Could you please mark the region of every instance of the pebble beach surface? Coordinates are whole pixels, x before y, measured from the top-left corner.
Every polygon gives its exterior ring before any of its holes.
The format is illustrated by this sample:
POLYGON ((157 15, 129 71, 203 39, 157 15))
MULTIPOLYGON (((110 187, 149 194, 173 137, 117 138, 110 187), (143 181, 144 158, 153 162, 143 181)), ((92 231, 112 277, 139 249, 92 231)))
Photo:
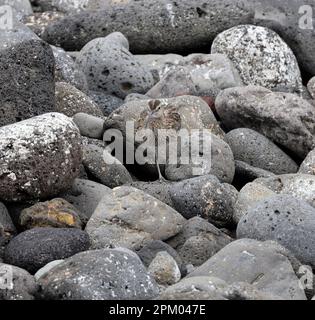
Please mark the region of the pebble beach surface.
POLYGON ((0 300, 311 300, 315 295, 313 276, 315 264, 315 50, 313 18, 306 15, 314 9, 314 1, 227 0, 0 0, 0 275, 7 281, 0 281, 0 300), (187 155, 197 146, 200 163, 194 162, 190 156, 184 158, 177 148, 187 155), (175 161, 168 151, 175 149, 175 161), (120 148, 109 149, 116 141, 120 148), (151 134, 143 138, 143 131, 151 134))

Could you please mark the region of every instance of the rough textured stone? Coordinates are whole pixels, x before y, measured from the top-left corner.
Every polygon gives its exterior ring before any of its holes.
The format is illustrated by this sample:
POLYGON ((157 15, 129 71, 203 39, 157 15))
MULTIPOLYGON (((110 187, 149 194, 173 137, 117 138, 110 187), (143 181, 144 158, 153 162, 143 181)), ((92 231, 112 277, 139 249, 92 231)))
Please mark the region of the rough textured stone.
POLYGON ((172 69, 151 89, 147 93, 148 96, 152 98, 170 98, 175 96, 184 95, 202 96, 215 98, 221 90, 232 87, 242 86, 243 84, 238 72, 230 60, 225 55, 219 54, 208 55, 204 54, 192 54, 185 58, 183 58, 176 68, 172 69))
POLYGON ((181 232, 176 236, 168 240, 168 244, 177 250, 183 262, 187 265, 191 264, 194 266, 199 266, 232 241, 230 237, 202 218, 196 217, 189 220, 185 223, 181 232))
MULTIPOLYGON (((172 201, 176 210, 182 214, 185 218, 189 219, 195 216, 199 216, 220 227, 229 226, 232 222, 233 214, 234 198, 231 194, 231 188, 226 188, 226 184, 222 184, 215 176, 208 175, 206 176, 198 177, 183 181, 172 185, 169 190, 172 201)), ((236 190, 233 191, 237 194, 236 190)))
POLYGON ((180 232, 185 220, 179 213, 165 204, 139 190, 129 187, 118 187, 102 199, 88 223, 86 229, 91 239, 93 248, 102 248, 112 246, 120 246, 138 250, 150 240, 166 240, 180 232))
POLYGON ((280 194, 287 194, 307 202, 315 208, 315 201, 314 197, 315 187, 315 178, 313 175, 299 174, 284 175, 268 178, 262 178, 255 180, 255 183, 261 184, 263 186, 269 188, 273 192, 280 194))
POLYGON ((156 257, 153 259, 148 268, 148 271, 156 281, 159 285, 171 285, 177 283, 181 278, 181 273, 179 267, 174 259, 167 251, 162 251, 157 253, 156 257))
POLYGON ((232 61, 239 72, 242 79, 245 85, 255 85, 273 89, 271 88, 283 87, 287 88, 293 92, 301 90, 302 85, 302 81, 298 63, 293 53, 287 44, 282 40, 278 34, 271 30, 263 27, 248 25, 241 25, 225 31, 217 36, 212 45, 211 53, 226 54, 232 61))
POLYGON ((90 241, 87 233, 78 229, 48 228, 35 228, 24 232, 12 239, 5 249, 5 262, 23 268, 29 272, 34 273, 51 261, 60 259, 64 259, 82 251, 88 250, 90 246, 90 241))
POLYGON ((308 265, 315 266, 315 256, 314 245, 315 239, 314 234, 315 224, 314 226, 315 209, 305 202, 288 195, 277 195, 259 202, 248 210, 245 216, 243 216, 238 225, 237 232, 238 238, 250 238, 263 241, 268 240, 272 240, 276 241, 291 251, 303 264, 308 265))
POLYGON ((240 128, 231 131, 226 135, 226 139, 233 152, 235 159, 245 162, 254 167, 275 173, 274 174, 297 173, 298 168, 297 164, 279 148, 267 138, 253 130, 244 128, 240 128))
POLYGON ((65 82, 70 84, 82 91, 87 91, 87 82, 84 73, 79 69, 77 67, 72 57, 67 54, 62 48, 51 46, 54 55, 55 61, 55 82, 65 82))
POLYGON ((103 148, 90 144, 83 146, 83 164, 88 174, 92 176, 98 181, 103 184, 111 188, 114 188, 133 181, 129 173, 127 169, 115 158, 107 151, 103 148))
POLYGON ((0 128, 0 153, 2 158, 2 162, 0 168, 0 199, 7 201, 17 201, 28 200, 36 198, 43 198, 52 197, 69 188, 79 173, 79 167, 82 157, 82 150, 80 134, 74 123, 67 117, 58 113, 49 113, 11 125, 5 126, 0 128))
POLYGON ((233 26, 251 21, 251 12, 243 1, 228 0, 224 2, 217 0, 210 1, 183 0, 174 4, 164 0, 157 1, 153 0, 143 0, 139 1, 128 1, 97 12, 85 12, 78 15, 70 16, 46 29, 44 39, 51 43, 56 43, 71 50, 79 49, 92 39, 105 36, 114 31, 120 31, 129 39, 131 51, 139 53, 148 53, 188 51, 198 51, 198 48, 208 46, 217 34, 233 26), (66 27, 69 32, 63 32, 66 27), (79 30, 89 30, 84 33, 79 30), (126 24, 126 16, 128 19, 126 24))
POLYGON ((39 282, 42 290, 42 295, 45 299, 54 300, 131 300, 152 299, 158 295, 158 287, 155 281, 146 271, 139 258, 133 253, 125 249, 114 249, 112 250, 104 249, 102 250, 90 251, 78 254, 68 259, 63 263, 57 266, 52 270, 41 278, 39 282), (80 281, 84 278, 84 282, 80 281))
POLYGON ((68 116, 68 117, 72 117, 78 113, 85 113, 94 116, 99 117, 103 117, 103 113, 99 107, 86 95, 75 87, 68 83, 62 82, 56 82, 56 89, 55 93, 56 97, 56 111, 64 114, 68 116))
POLYGON ((104 116, 109 116, 112 112, 118 108, 123 104, 123 100, 115 96, 96 91, 89 91, 88 96, 93 100, 95 104, 97 104, 102 111, 104 116))
POLYGON ((91 41, 81 50, 76 62, 78 66, 82 69, 86 76, 90 90, 99 91, 117 96, 124 99, 129 93, 146 93, 153 85, 153 78, 149 70, 140 64, 119 40, 118 40, 110 35, 106 38, 98 38, 91 41))
POLYGON ((54 58, 51 48, 26 27, 16 22, 12 30, 1 30, 0 37, 0 71, 1 75, 0 80, 0 126, 6 125, 38 115, 49 112, 54 111, 54 58))
POLYGON ((104 131, 104 119, 99 117, 96 117, 92 115, 85 113, 80 112, 74 115, 73 120, 79 129, 82 136, 83 136, 96 139, 100 139, 103 137, 104 131))
POLYGON ((235 241, 228 245, 189 275, 189 277, 202 276, 206 276, 217 277, 225 281, 229 284, 237 282, 243 282, 253 284, 255 288, 266 293, 271 293, 285 299, 292 300, 306 300, 304 292, 299 286, 299 282, 292 265, 285 250, 275 242, 261 242, 249 239, 243 239, 235 241))
POLYGON ((5 270, 7 275, 12 274, 13 285, 12 289, 8 290, 0 290, 0 300, 35 300, 35 297, 38 290, 38 286, 33 276, 26 271, 18 267, 2 263, 0 263, 0 269, 3 273, 5 270))
POLYGON ((111 192, 111 189, 103 185, 89 180, 81 179, 76 179, 73 184, 71 188, 65 193, 59 196, 66 200, 73 205, 89 219, 93 213, 101 200, 106 194, 111 192))
POLYGON ((300 167, 299 172, 299 173, 304 174, 308 174, 315 175, 315 149, 314 149, 307 155, 300 167))
POLYGON ((70 228, 75 228, 82 229, 83 225, 88 220, 82 216, 74 206, 69 203, 66 200, 57 198, 50 201, 38 203, 31 207, 23 210, 19 218, 19 225, 26 229, 32 229, 38 227, 70 228), (81 221, 80 215, 83 219, 81 221))
POLYGON ((230 129, 243 128, 250 128, 262 134, 276 143, 303 158, 314 148, 315 144, 314 126, 315 110, 313 105, 293 94, 287 93, 273 92, 261 87, 250 86, 245 87, 226 89, 220 93, 215 102, 217 111, 224 125, 230 129))

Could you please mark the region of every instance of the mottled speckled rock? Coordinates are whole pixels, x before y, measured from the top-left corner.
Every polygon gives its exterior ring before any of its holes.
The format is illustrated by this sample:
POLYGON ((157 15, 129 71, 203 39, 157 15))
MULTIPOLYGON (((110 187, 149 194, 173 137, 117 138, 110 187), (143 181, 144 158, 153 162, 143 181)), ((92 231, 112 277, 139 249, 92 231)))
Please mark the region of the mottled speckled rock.
POLYGON ((2 157, 2 162, 0 166, 0 199, 7 201, 17 201, 28 200, 36 198, 45 198, 54 196, 70 187, 79 173, 79 167, 82 157, 81 137, 77 128, 70 118, 58 113, 50 113, 18 123, 6 126, 0 128, 0 153, 2 157))
POLYGON ((0 35, 0 71, 1 75, 0 80, 0 126, 9 124, 36 116, 45 113, 54 111, 55 100, 54 93, 54 57, 51 49, 48 44, 39 39, 31 30, 21 24, 15 23, 13 30, 1 30, 0 35))
POLYGON ((104 132, 104 125, 105 121, 103 117, 98 117, 85 113, 80 112, 74 115, 73 120, 79 129, 82 136, 94 139, 102 139, 104 132))
POLYGON ((64 82, 68 83, 72 85, 78 89, 85 92, 87 89, 87 82, 84 73, 79 69, 77 67, 72 57, 67 54, 62 48, 51 46, 54 55, 55 61, 55 82, 64 82))
POLYGON ((148 271, 156 281, 159 285, 172 285, 180 281, 181 277, 181 273, 179 267, 174 259, 167 251, 162 251, 157 253, 156 257, 153 259, 148 268, 148 271))
POLYGON ((132 182, 132 178, 129 173, 127 169, 115 158, 106 150, 97 146, 91 144, 83 145, 83 164, 87 172, 92 176, 98 181, 103 184, 111 188, 115 188, 124 184, 132 182))
POLYGON ((189 275, 189 277, 204 276, 208 276, 220 278, 230 284, 237 282, 243 282, 253 284, 255 288, 263 292, 272 294, 288 300, 306 300, 305 292, 300 288, 298 278, 296 274, 295 265, 291 260, 290 254, 282 247, 278 244, 272 241, 262 242, 250 239, 242 239, 233 242, 225 247, 215 255, 189 275))
POLYGON ((284 87, 293 92, 301 90, 302 85, 302 80, 297 60, 293 53, 286 43, 282 40, 278 34, 271 30, 263 27, 248 25, 241 25, 225 31, 217 36, 212 45, 211 52, 225 54, 230 58, 239 72, 242 79, 245 85, 255 85, 270 88, 284 87))
POLYGON ((287 174, 289 175, 284 175, 267 178, 260 178, 254 181, 255 183, 260 184, 265 187, 278 194, 287 194, 292 196, 292 197, 300 199, 307 202, 315 208, 315 200, 314 196, 315 190, 315 179, 314 175, 300 174, 287 174))
POLYGON ((300 167, 299 172, 299 173, 304 174, 308 174, 315 175, 315 149, 314 149, 307 155, 300 167))
POLYGON ((81 179, 76 179, 70 189, 65 193, 60 196, 72 204, 89 219, 93 213, 101 200, 106 194, 111 192, 111 189, 99 183, 94 182, 89 180, 81 179))
POLYGON ((36 282, 34 277, 25 270, 18 267, 2 263, 0 263, 0 269, 2 272, 7 270, 6 274, 12 273, 13 287, 11 290, 0 290, 0 300, 34 300, 39 288, 36 282))
POLYGON ((84 221, 86 223, 88 219, 81 221, 82 214, 78 213, 78 210, 72 205, 65 200, 57 198, 46 202, 40 202, 29 208, 24 209, 21 213, 19 220, 19 224, 22 228, 27 229, 32 229, 38 227, 70 228, 75 228, 82 229, 84 221))
POLYGON ((250 208, 240 221, 237 228, 237 238, 249 238, 262 241, 271 240, 276 241, 292 252, 303 264, 308 265, 315 266, 315 238, 314 234, 315 226, 315 208, 303 201, 295 198, 289 195, 277 195, 264 200, 250 208))
POLYGON ((87 233, 79 229, 59 228, 35 228, 24 232, 12 239, 5 249, 5 253, 4 262, 23 268, 31 273, 34 273, 51 261, 62 259, 73 256, 75 254, 82 251, 88 250, 90 246, 90 241, 87 233))
POLYGON ((4 248, 16 233, 16 229, 14 225, 7 209, 4 204, 0 202, 0 261, 3 256, 3 252, 4 248))
POLYGON ((268 139, 254 130, 243 128, 230 131, 226 136, 226 139, 233 152, 235 159, 248 163, 252 166, 272 172, 275 174, 296 173, 298 169, 297 164, 286 154, 278 147, 268 139))
POLYGON ((129 93, 146 93, 154 84, 152 75, 146 67, 141 65, 121 42, 119 38, 109 35, 108 37, 95 39, 90 42, 81 50, 76 62, 80 69, 85 73, 88 83, 89 89, 115 95, 121 98, 125 98, 129 93))
POLYGON ((65 82, 56 82, 56 89, 55 93, 56 99, 56 111, 64 114, 68 116, 68 117, 72 117, 78 113, 85 113, 94 116, 99 117, 103 117, 103 113, 101 110, 87 95, 70 84, 65 82))
POLYGON ((187 265, 199 266, 232 241, 230 237, 205 220, 199 217, 195 217, 187 221, 184 225, 182 230, 179 234, 168 241, 168 244, 177 250, 183 262, 187 265))
POLYGON ((57 266, 52 270, 41 278, 39 282, 42 290, 42 297, 49 300, 132 300, 151 299, 156 297, 159 291, 156 282, 148 273, 138 257, 130 251, 125 249, 114 249, 112 250, 104 249, 102 250, 90 251, 78 254, 68 259, 63 263, 57 266), (84 279, 83 283, 80 279, 84 279))
POLYGON ((93 12, 84 12, 78 15, 72 15, 46 29, 44 39, 51 43, 58 43, 63 47, 72 50, 79 49, 91 40, 99 37, 103 37, 115 31, 120 31, 129 39, 131 51, 137 53, 179 52, 177 51, 196 52, 203 47, 208 47, 217 34, 233 26, 243 23, 250 23, 252 14, 246 6, 246 1, 227 0, 223 2, 219 0, 208 1, 202 0, 183 0, 174 4, 164 0, 142 0, 140 1, 125 1, 118 5, 111 6, 105 10, 100 10, 93 12))
POLYGON ((215 102, 217 111, 223 123, 228 129, 245 128, 250 128, 262 134, 276 143, 286 148, 302 158, 304 158, 315 146, 315 128, 314 124, 315 114, 315 110, 313 105, 293 94, 287 93, 273 92, 262 87, 250 86, 246 87, 232 88, 221 91, 215 102))
POLYGON ((179 63, 177 68, 172 69, 151 89, 146 94, 152 98, 169 98, 181 95, 189 95, 215 98, 221 90, 232 87, 242 86, 243 83, 238 72, 228 57, 222 54, 215 54, 211 55, 201 54, 192 54, 185 58, 179 63))
POLYGON ((185 220, 179 213, 165 204, 139 190, 129 187, 117 187, 109 194, 104 196, 92 216, 87 225, 86 230, 90 236, 93 248, 101 248, 113 246, 121 246, 133 249, 138 250, 150 240, 166 240, 180 232, 185 220))
MULTIPOLYGON (((182 214, 185 218, 189 219, 195 216, 198 216, 207 220, 214 225, 221 227, 228 226, 232 223, 234 200, 233 194, 231 194, 231 189, 226 187, 226 184, 221 183, 215 176, 208 175, 206 176, 198 177, 186 180, 172 185, 169 190, 172 201, 176 210, 182 214)), ((237 190, 234 189, 237 198, 237 190)))

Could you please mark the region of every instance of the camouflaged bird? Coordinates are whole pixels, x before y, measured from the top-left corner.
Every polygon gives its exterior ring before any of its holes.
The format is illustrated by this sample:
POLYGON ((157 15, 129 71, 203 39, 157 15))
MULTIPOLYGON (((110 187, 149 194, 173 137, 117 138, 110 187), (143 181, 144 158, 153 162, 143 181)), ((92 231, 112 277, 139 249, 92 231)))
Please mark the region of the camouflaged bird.
MULTIPOLYGON (((151 100, 148 104, 148 110, 144 110, 140 115, 139 119, 136 126, 137 130, 145 129, 149 129, 153 131, 155 138, 156 143, 157 143, 159 131, 161 129, 180 131, 181 127, 181 115, 177 112, 177 108, 171 105, 163 105, 160 100, 151 100)), ((161 173, 160 166, 158 162, 156 162, 157 169, 159 176, 159 181, 165 181, 165 180, 161 173)), ((158 148, 157 144, 156 145, 157 149, 158 148)))

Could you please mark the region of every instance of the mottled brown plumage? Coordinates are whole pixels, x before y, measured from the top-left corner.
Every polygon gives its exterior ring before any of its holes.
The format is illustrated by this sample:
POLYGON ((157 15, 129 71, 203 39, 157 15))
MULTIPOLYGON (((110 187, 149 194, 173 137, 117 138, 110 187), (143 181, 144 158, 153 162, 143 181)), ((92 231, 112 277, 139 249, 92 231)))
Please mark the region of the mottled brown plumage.
MULTIPOLYGON (((170 105, 163 105, 160 100, 151 100, 148 105, 148 110, 144 110, 140 115, 137 125, 137 130, 148 129, 152 130, 155 136, 155 140, 158 141, 158 131, 161 129, 180 131, 181 127, 181 117, 176 108, 170 105)), ((158 163, 156 163, 159 176, 160 180, 165 180, 160 172, 160 168, 158 163)))

